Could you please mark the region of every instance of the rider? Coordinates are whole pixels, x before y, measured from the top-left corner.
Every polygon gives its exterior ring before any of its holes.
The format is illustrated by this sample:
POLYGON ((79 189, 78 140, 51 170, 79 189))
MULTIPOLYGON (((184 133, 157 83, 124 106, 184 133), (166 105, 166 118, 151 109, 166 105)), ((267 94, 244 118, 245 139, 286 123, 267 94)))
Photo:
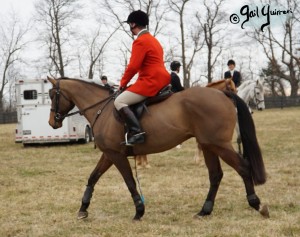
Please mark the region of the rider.
POLYGON ((163 51, 162 47, 156 38, 151 35, 147 29, 149 22, 148 15, 144 12, 140 10, 131 12, 126 22, 129 24, 132 34, 138 37, 133 42, 130 61, 125 71, 121 80, 119 89, 120 91, 124 90, 116 99, 114 103, 116 108, 125 122, 128 128, 128 132, 125 136, 125 144, 131 146, 135 144, 143 143, 145 139, 145 132, 142 131, 139 121, 129 107, 129 105, 135 104, 144 100, 148 97, 154 96, 164 87, 170 83, 170 75, 167 71, 164 65, 163 55, 163 51), (138 77, 135 83, 129 87, 125 88, 136 73, 138 73, 138 77))
POLYGON ((104 86, 110 88, 111 87, 109 83, 108 84, 107 76, 103 75, 101 78, 101 81, 104 86))
POLYGON ((241 75, 239 71, 235 70, 235 61, 231 59, 230 59, 227 64, 227 65, 229 69, 229 70, 224 73, 224 78, 227 79, 232 79, 232 81, 234 82, 236 89, 241 83, 241 79, 242 81, 241 75))
POLYGON ((180 62, 176 61, 174 61, 170 64, 171 74, 171 79, 172 91, 175 93, 184 90, 184 87, 182 87, 178 74, 180 70, 180 66, 181 66, 180 62))

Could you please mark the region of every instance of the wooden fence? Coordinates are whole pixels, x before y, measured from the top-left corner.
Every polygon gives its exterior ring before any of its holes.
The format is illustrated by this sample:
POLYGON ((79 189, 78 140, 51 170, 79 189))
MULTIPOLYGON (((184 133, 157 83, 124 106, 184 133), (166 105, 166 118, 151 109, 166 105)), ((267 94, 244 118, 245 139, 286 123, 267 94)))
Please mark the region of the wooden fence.
POLYGON ((294 97, 284 97, 280 96, 276 97, 271 97, 265 96, 265 105, 266 109, 271 108, 280 108, 291 107, 300 106, 300 96, 294 97))

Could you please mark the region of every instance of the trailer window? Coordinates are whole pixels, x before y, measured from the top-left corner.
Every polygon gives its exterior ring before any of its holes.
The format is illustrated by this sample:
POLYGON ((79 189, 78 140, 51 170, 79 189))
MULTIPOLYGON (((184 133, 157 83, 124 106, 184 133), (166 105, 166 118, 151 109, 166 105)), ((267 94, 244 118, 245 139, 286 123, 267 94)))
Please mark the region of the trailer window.
POLYGON ((35 90, 25 90, 24 93, 24 99, 27 100, 32 100, 37 99, 37 91, 35 90))

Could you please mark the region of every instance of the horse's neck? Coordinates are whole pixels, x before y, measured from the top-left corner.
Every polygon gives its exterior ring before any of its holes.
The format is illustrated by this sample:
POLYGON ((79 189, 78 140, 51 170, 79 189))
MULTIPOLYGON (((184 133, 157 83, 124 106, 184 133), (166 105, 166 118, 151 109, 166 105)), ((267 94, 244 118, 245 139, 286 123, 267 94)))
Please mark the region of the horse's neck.
POLYGON ((246 103, 250 103, 248 102, 253 98, 251 98, 253 95, 254 88, 254 84, 253 83, 249 83, 249 84, 243 87, 238 89, 238 93, 237 93, 239 97, 243 99, 246 103))
POLYGON ((100 103, 103 99, 104 100, 109 97, 109 92, 104 89, 98 88, 98 87, 93 85, 93 84, 84 83, 84 82, 69 80, 71 81, 66 81, 63 83, 61 83, 61 89, 65 91, 71 99, 76 106, 77 106, 79 110, 84 112, 85 117, 89 120, 90 120, 94 117, 96 112, 103 107, 106 102, 100 103))

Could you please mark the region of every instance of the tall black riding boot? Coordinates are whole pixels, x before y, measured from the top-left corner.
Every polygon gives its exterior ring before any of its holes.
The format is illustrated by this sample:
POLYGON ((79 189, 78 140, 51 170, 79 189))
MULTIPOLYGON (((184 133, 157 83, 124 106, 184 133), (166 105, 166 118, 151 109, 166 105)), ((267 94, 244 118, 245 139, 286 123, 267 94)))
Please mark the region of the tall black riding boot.
POLYGON ((139 144, 144 143, 145 137, 145 132, 142 131, 138 120, 134 114, 128 106, 127 106, 120 109, 119 112, 122 118, 125 122, 127 126, 128 130, 128 131, 125 135, 125 140, 124 144, 128 146, 132 146, 135 144, 139 144))

